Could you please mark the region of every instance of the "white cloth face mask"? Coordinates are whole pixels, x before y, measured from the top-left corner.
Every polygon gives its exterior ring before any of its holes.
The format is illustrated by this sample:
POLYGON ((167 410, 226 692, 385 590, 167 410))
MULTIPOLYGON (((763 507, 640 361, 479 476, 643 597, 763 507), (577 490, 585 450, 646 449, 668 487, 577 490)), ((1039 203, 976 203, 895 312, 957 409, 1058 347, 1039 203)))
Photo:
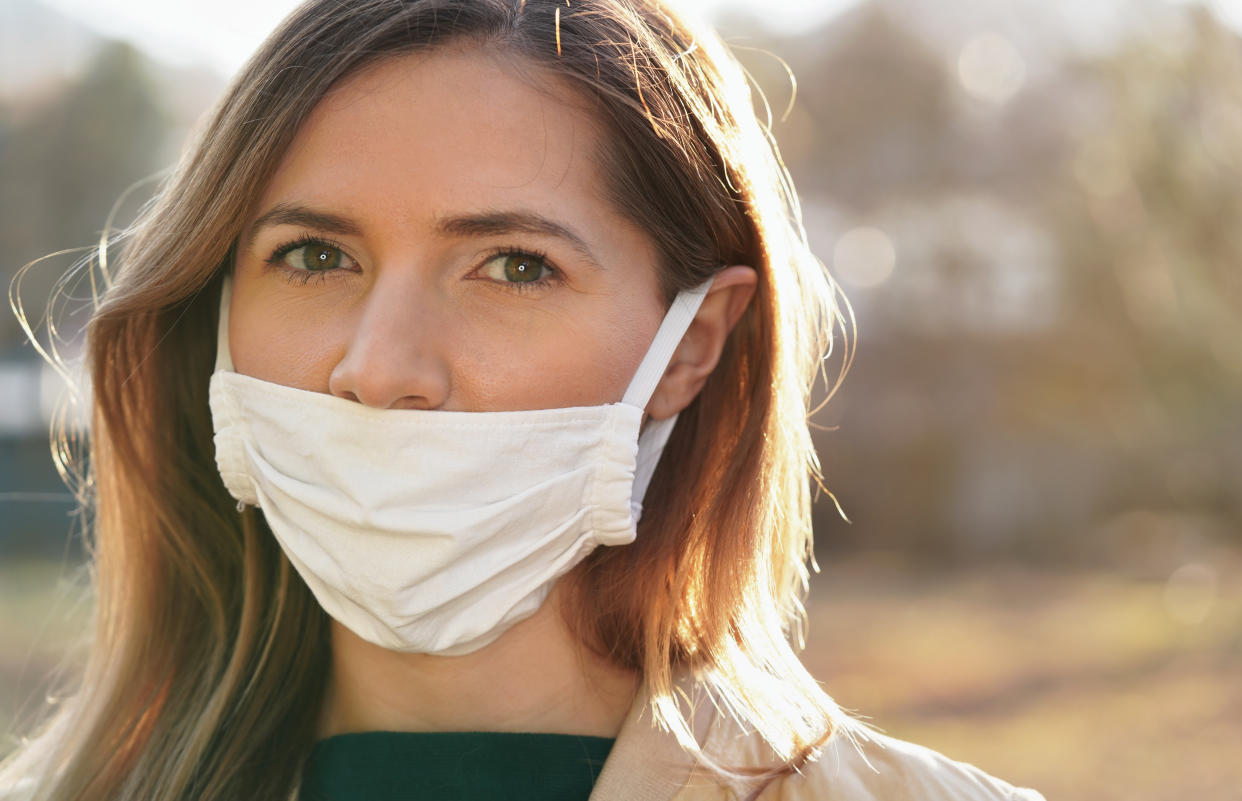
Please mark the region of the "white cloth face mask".
POLYGON ((600 545, 621 545, 634 541, 642 498, 677 417, 649 422, 640 434, 644 409, 712 282, 678 294, 620 403, 527 411, 467 412, 376 408, 335 396, 264 381, 234 372, 228 342, 230 283, 226 277, 222 293, 216 362, 209 393, 218 471, 231 495, 240 502, 260 507, 273 534, 324 610, 363 639, 395 651, 456 655, 480 649, 539 608, 554 582, 600 545))

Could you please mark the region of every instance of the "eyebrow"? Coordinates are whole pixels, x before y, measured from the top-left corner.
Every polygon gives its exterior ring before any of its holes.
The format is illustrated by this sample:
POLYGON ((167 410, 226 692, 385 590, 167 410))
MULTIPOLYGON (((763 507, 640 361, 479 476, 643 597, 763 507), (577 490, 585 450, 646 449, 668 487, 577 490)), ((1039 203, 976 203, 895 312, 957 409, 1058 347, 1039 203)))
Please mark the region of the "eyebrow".
MULTIPOLYGON (((435 227, 436 233, 442 236, 458 238, 524 233, 555 237, 564 241, 597 270, 603 268, 584 239, 567 226, 535 212, 523 210, 506 211, 488 210, 479 213, 458 215, 438 218, 435 227)), ((250 228, 247 238, 247 247, 252 246, 261 228, 281 225, 294 225, 343 236, 361 236, 362 228, 358 222, 348 217, 318 210, 294 203, 280 202, 257 218, 250 228)))
POLYGON ((563 240, 596 269, 602 269, 601 265, 583 238, 567 227, 549 218, 531 211, 485 211, 481 213, 440 218, 435 229, 442 235, 454 237, 485 236, 522 233, 550 236, 563 240))
POLYGON ((247 240, 247 247, 252 247, 258 233, 262 228, 283 225, 292 225, 315 229, 323 232, 346 236, 361 236, 361 228, 354 220, 343 216, 320 211, 293 203, 282 202, 277 204, 256 219, 249 229, 247 240))

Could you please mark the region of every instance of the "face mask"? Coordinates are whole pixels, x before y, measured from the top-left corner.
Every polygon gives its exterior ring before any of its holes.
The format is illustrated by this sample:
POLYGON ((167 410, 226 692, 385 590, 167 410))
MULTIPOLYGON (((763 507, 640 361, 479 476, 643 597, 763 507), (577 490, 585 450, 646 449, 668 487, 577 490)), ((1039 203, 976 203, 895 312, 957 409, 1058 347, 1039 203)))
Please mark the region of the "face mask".
POLYGON ((351 400, 260 380, 233 372, 227 338, 230 286, 226 278, 222 294, 216 367, 209 384, 217 467, 229 493, 241 503, 259 506, 274 536, 326 612, 366 641, 396 651, 457 655, 482 648, 540 607, 553 583, 600 545, 621 545, 634 541, 643 495, 677 417, 642 425, 643 411, 711 282, 676 297, 620 403, 529 411, 471 412, 372 408, 351 400))

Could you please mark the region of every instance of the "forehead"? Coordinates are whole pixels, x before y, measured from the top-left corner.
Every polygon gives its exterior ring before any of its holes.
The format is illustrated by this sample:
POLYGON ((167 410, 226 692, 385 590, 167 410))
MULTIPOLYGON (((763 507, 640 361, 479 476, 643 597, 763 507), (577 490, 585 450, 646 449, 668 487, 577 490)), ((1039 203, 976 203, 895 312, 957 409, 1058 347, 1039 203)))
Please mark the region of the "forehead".
POLYGON ((262 196, 261 208, 295 194, 300 200, 326 202, 339 209, 380 214, 397 221, 466 208, 522 207, 576 218, 609 217, 610 224, 618 223, 606 201, 595 156, 601 139, 600 125, 568 83, 536 66, 489 54, 480 47, 445 48, 390 58, 348 77, 329 92, 303 124, 262 196))

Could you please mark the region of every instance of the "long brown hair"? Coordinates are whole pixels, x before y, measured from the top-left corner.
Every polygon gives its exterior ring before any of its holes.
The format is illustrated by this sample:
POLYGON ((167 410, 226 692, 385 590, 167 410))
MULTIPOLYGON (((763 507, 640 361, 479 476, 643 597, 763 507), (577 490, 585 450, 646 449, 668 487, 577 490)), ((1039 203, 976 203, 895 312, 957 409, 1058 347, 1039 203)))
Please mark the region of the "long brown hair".
POLYGON ((682 415, 651 486, 636 543, 597 550, 572 574, 565 617, 585 644, 644 677, 657 715, 691 751, 697 748, 672 689, 676 674, 692 671, 722 705, 764 737, 781 767, 797 763, 832 733, 839 711, 797 660, 811 543, 811 483, 819 474, 806 423, 810 389, 842 315, 836 287, 807 247, 795 195, 768 130, 756 120, 743 71, 713 34, 693 28, 656 0, 309 0, 279 27, 245 66, 157 197, 123 238, 123 250, 88 329, 93 396, 90 474, 94 484, 92 547, 97 623, 81 689, 0 772, 0 780, 38 774, 40 799, 270 799, 289 794, 312 740, 327 670, 326 618, 253 509, 239 515, 215 472, 207 397, 219 286, 245 219, 303 121, 334 83, 379 59, 454 42, 498 48, 569 81, 604 123, 606 146, 599 155, 609 199, 655 240, 668 296, 729 264, 751 264, 759 273, 758 291, 701 395, 682 415))

